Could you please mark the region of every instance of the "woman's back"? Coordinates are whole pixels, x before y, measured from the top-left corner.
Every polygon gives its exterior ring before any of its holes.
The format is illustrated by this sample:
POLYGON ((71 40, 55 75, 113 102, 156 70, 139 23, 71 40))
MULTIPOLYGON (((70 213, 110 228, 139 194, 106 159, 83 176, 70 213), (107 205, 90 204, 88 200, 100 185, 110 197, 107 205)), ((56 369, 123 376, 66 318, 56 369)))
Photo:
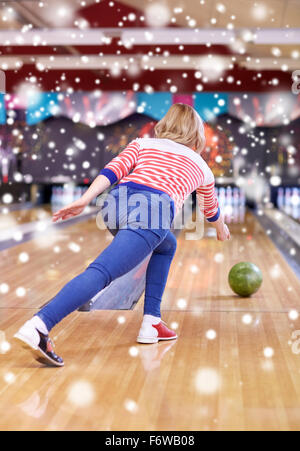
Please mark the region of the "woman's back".
POLYGON ((137 188, 140 186, 152 188, 167 193, 174 201, 177 210, 181 208, 187 196, 196 190, 199 198, 199 203, 202 210, 207 218, 213 217, 217 214, 218 206, 214 190, 214 177, 210 169, 200 155, 188 147, 169 139, 147 138, 137 138, 129 144, 123 152, 112 160, 100 173, 110 178, 112 184, 119 180, 121 184, 126 183, 137 188))

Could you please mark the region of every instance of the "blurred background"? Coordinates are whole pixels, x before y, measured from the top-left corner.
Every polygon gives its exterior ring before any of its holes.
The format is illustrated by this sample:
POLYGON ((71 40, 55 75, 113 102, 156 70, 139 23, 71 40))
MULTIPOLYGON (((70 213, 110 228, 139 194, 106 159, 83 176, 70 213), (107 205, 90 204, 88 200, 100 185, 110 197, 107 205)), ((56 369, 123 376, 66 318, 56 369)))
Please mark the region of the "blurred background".
POLYGON ((0 428, 11 430, 158 430, 299 430, 300 419, 299 364, 300 342, 300 19, 300 0, 66 0, 0 1, 0 153, 0 355, 1 404, 5 409, 0 428), (204 236, 197 241, 188 240, 185 231, 177 234, 178 246, 163 297, 163 319, 180 335, 177 343, 134 346, 142 314, 147 260, 100 292, 80 310, 94 310, 91 315, 77 312, 65 319, 52 336, 67 364, 62 371, 44 371, 24 353, 10 342, 17 329, 60 290, 67 282, 85 269, 111 241, 112 235, 95 221, 99 207, 91 204, 80 216, 52 224, 51 213, 81 196, 102 168, 133 139, 153 135, 155 125, 175 101, 192 105, 205 121, 207 142, 203 154, 215 176, 217 194, 232 236, 229 242, 217 242, 215 229, 205 223, 204 236), (231 266, 241 262, 252 262, 262 270, 263 282, 259 291, 249 298, 238 297, 227 284, 231 266))
POLYGON ((270 0, 258 2, 243 0, 220 1, 214 0, 113 1, 105 0, 53 0, 49 1, 0 1, 0 69, 5 73, 6 87, 0 98, 0 199, 3 213, 22 205, 50 205, 54 208, 66 204, 80 196, 105 164, 135 137, 152 136, 155 124, 174 102, 188 103, 196 109, 206 123, 207 144, 203 156, 215 174, 220 205, 225 207, 228 222, 242 218, 245 204, 254 209, 276 207, 298 222, 300 217, 300 98, 298 81, 300 64, 299 0, 270 0))

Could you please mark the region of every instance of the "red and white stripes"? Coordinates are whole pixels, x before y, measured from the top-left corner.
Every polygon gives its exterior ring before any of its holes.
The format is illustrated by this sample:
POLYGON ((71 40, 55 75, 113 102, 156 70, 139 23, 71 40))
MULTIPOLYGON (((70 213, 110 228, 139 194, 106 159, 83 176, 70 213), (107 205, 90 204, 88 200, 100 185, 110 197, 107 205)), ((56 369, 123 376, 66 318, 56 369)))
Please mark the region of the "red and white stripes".
POLYGON ((111 170, 120 183, 132 182, 147 186, 167 193, 174 201, 176 209, 180 209, 187 196, 196 190, 200 209, 208 219, 213 218, 218 212, 218 202, 215 194, 214 185, 214 177, 211 170, 201 156, 188 147, 167 139, 143 138, 138 138, 129 144, 126 149, 105 166, 103 173, 107 175, 111 170))
POLYGON ((137 141, 133 141, 116 157, 107 165, 106 164, 105 168, 112 170, 116 176, 119 181, 129 174, 130 171, 135 167, 138 160, 139 152, 140 147, 137 141))

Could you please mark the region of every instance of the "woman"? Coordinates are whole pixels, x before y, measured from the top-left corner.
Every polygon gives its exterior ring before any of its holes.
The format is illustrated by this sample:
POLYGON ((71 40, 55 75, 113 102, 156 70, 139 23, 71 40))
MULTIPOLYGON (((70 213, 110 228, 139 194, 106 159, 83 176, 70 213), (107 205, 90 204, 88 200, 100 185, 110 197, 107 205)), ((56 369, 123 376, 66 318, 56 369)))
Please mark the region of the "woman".
MULTIPOLYGON (((24 324, 15 336, 19 340, 34 353, 40 362, 63 367, 64 361, 54 353, 49 335, 50 330, 66 316, 80 307, 114 280, 132 269, 152 253, 147 269, 143 320, 137 339, 138 343, 155 343, 161 340, 177 339, 176 333, 168 328, 161 319, 160 305, 170 266, 176 250, 176 239, 170 230, 171 224, 176 211, 181 208, 186 197, 196 190, 200 207, 206 218, 217 230, 217 238, 222 241, 229 239, 230 234, 220 212, 215 194, 213 174, 200 155, 205 145, 204 127, 201 119, 193 108, 184 104, 174 104, 155 128, 155 138, 143 138, 132 141, 125 150, 107 164, 82 197, 54 214, 53 221, 64 220, 80 214, 89 203, 113 184, 119 182, 109 195, 113 198, 115 226, 116 234, 110 245, 91 263, 85 271, 65 285, 57 295, 31 319, 24 324), (166 208, 161 208, 161 198, 164 205, 168 204, 168 213, 165 215, 166 208), (134 200, 138 198, 139 206, 137 215, 134 200)), ((108 213, 113 209, 109 206, 108 213)))

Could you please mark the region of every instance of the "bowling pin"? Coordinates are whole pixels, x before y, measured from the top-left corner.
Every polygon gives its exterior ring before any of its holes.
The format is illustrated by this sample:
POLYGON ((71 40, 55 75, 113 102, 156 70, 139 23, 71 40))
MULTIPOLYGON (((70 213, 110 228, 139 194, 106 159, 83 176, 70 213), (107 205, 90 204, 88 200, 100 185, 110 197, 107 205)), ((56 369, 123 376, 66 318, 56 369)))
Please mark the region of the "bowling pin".
POLYGON ((246 200, 245 191, 242 189, 240 189, 240 206, 244 207, 245 209, 246 204, 246 200))
POLYGON ((62 206, 63 202, 63 188, 61 187, 57 187, 57 206, 62 206))
POLYGON ((292 216, 294 219, 298 219, 299 207, 300 201, 298 188, 296 187, 295 187, 293 188, 292 189, 291 204, 292 212, 292 216))
POLYGON ((231 186, 228 186, 226 190, 226 204, 228 205, 232 205, 233 201, 232 194, 232 190, 231 186))
POLYGON ((234 207, 238 207, 239 206, 240 198, 239 194, 239 190, 236 186, 233 190, 233 205, 234 207))
POLYGON ((285 191, 284 206, 284 210, 286 214, 290 215, 292 211, 291 198, 291 190, 290 188, 286 188, 285 191))
POLYGON ((223 187, 222 186, 219 190, 219 202, 220 208, 223 208, 225 205, 226 201, 226 197, 225 188, 223 187))
POLYGON ((284 208, 284 190, 281 186, 278 190, 277 195, 277 206, 279 210, 283 210, 284 208))

